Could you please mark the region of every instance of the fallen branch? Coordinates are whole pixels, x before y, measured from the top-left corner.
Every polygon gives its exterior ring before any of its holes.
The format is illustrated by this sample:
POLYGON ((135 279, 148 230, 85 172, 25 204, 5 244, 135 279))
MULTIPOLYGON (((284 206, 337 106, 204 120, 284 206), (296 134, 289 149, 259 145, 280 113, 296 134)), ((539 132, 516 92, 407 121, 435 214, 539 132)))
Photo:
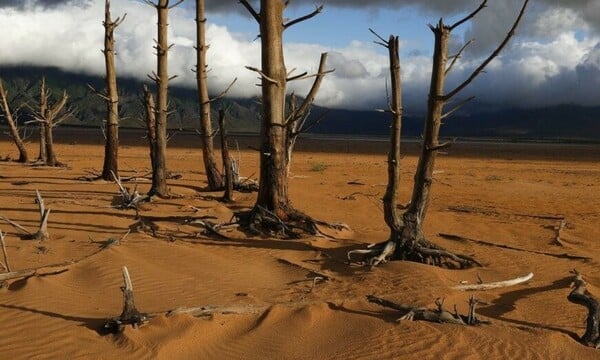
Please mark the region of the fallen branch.
POLYGON ((46 209, 44 203, 44 201, 39 191, 36 189, 36 198, 35 202, 39 205, 40 221, 39 230, 35 233, 30 232, 22 226, 15 222, 3 216, 0 216, 0 220, 4 221, 14 227, 25 234, 21 236, 21 239, 26 240, 41 240, 39 241, 48 240, 50 237, 47 228, 48 217, 50 213, 51 209, 50 208, 46 209))
POLYGON ((2 265, 7 272, 11 272, 11 268, 9 263, 8 256, 4 239, 4 234, 0 229, 0 241, 3 253, 4 261, 4 262, 2 265))
POLYGON ((533 278, 534 274, 533 273, 529 273, 523 276, 513 279, 502 281, 488 283, 474 284, 465 284, 459 285, 452 287, 452 289, 459 290, 469 291, 476 290, 487 290, 492 289, 512 286, 526 282, 533 278))
POLYGON ((405 313, 397 321, 406 320, 422 320, 440 323, 447 323, 461 325, 475 325, 483 323, 485 322, 477 319, 475 311, 477 304, 480 302, 472 296, 470 298, 468 315, 466 316, 458 314, 456 306, 454 306, 455 313, 453 314, 443 309, 444 300, 439 298, 435 301, 437 308, 433 310, 422 307, 400 304, 381 298, 372 295, 368 295, 367 300, 372 303, 385 307, 391 308, 405 313))
POLYGON ((145 195, 141 195, 137 190, 137 184, 133 192, 129 192, 129 189, 125 188, 122 184, 120 178, 116 176, 114 172, 110 171, 116 184, 118 185, 120 194, 122 199, 120 203, 115 208, 122 209, 134 209, 137 217, 139 209, 139 204, 142 202, 148 201, 149 196, 145 195))
POLYGON ((594 296, 587 291, 587 284, 580 274, 577 270, 572 270, 571 273, 574 274, 573 290, 569 294, 567 298, 569 302, 586 307, 588 311, 586 322, 586 331, 580 339, 581 343, 587 346, 593 347, 597 349, 600 348, 600 303, 594 296))

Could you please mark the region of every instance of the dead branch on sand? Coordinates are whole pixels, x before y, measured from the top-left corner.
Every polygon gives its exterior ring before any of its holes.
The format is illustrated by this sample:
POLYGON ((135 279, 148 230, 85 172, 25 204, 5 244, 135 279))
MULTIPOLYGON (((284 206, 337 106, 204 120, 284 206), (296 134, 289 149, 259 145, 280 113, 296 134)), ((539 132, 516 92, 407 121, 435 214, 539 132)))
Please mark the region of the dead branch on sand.
POLYGON ((121 202, 115 206, 118 209, 134 209, 137 217, 139 209, 139 204, 146 201, 149 201, 150 197, 147 195, 141 195, 137 190, 137 184, 132 193, 129 189, 124 187, 119 177, 118 177, 111 171, 114 181, 118 185, 121 198, 121 202))
POLYGON ((569 302, 586 307, 588 311, 586 322, 586 331, 579 341, 584 345, 600 349, 600 301, 587 291, 587 284, 580 273, 576 270, 572 270, 571 273, 574 274, 573 289, 567 297, 569 302))
POLYGON ((422 320, 440 323, 447 323, 461 325, 476 325, 488 322, 478 319, 475 312, 477 304, 482 303, 472 295, 469 300, 469 309, 467 315, 459 315, 455 304, 453 314, 443 309, 444 299, 438 298, 435 302, 437 309, 430 309, 410 305, 400 304, 381 298, 372 295, 368 295, 367 300, 378 305, 401 311, 403 314, 397 321, 406 320, 422 320))
POLYGON ((459 290, 469 291, 478 290, 486 290, 499 288, 508 287, 520 284, 528 281, 533 278, 534 274, 533 273, 529 273, 521 277, 518 277, 513 279, 502 281, 488 283, 472 284, 465 284, 459 285, 452 287, 452 289, 459 290))
POLYGON ((104 326, 104 329, 111 333, 121 333, 126 325, 130 325, 136 329, 147 321, 147 316, 138 311, 135 306, 133 294, 133 288, 129 272, 126 266, 122 266, 123 277, 125 286, 120 288, 123 293, 123 303, 124 303, 122 312, 120 316, 109 320, 107 322, 104 326))
POLYGON ((4 221, 25 234, 20 237, 24 240, 39 240, 41 241, 51 239, 47 229, 48 216, 49 216, 51 209, 49 208, 45 209, 44 201, 39 191, 36 189, 36 198, 35 202, 39 205, 40 221, 39 228, 37 232, 33 233, 29 231, 22 226, 15 222, 3 216, 0 216, 0 220, 4 221))

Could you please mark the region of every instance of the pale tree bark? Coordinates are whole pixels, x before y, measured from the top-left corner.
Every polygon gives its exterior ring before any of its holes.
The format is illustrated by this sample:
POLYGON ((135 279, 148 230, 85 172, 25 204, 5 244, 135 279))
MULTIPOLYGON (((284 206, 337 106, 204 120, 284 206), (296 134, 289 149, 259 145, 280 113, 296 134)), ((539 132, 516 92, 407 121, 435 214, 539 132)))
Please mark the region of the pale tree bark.
POLYGON ((110 0, 106 0, 105 5, 105 18, 103 25, 105 29, 104 46, 103 52, 105 57, 106 79, 106 94, 102 95, 106 102, 107 110, 106 137, 103 170, 100 177, 105 180, 112 181, 114 177, 119 177, 118 166, 119 132, 119 99, 117 83, 117 78, 115 62, 115 47, 114 30, 125 20, 126 14, 121 18, 112 19, 110 12, 110 0))
MULTIPOLYGON (((448 50, 450 35, 453 30, 471 19, 486 7, 487 0, 484 0, 476 10, 452 25, 446 25, 441 18, 437 26, 429 25, 435 37, 432 71, 427 111, 423 136, 423 145, 414 179, 413 191, 409 207, 400 218, 397 213, 395 202, 397 184, 399 180, 398 170, 392 167, 394 161, 398 162, 399 152, 399 126, 394 125, 398 119, 394 119, 392 130, 392 147, 388 161, 388 186, 384 200, 385 220, 391 230, 391 238, 387 241, 376 245, 367 250, 353 250, 348 253, 348 259, 354 254, 366 254, 365 262, 373 266, 391 259, 411 260, 441 266, 456 267, 467 267, 480 264, 474 259, 468 256, 450 252, 428 241, 423 232, 423 226, 430 198, 435 162, 439 151, 449 146, 448 142, 440 145, 439 136, 442 120, 466 103, 470 98, 445 112, 447 102, 469 85, 500 52, 508 42, 522 18, 529 1, 525 0, 521 9, 509 32, 501 43, 473 72, 468 78, 451 91, 445 92, 445 81, 448 74, 468 44, 463 47, 456 55, 449 57, 448 50), (451 63, 447 64, 450 57, 451 63)), ((393 41, 385 42, 381 43, 390 49, 390 64, 392 71, 392 87, 399 75, 399 67, 395 66, 397 54, 392 56, 393 41)), ((391 112, 396 117, 398 113, 398 93, 392 96, 391 112)))
POLYGON ((167 166, 166 162, 167 144, 167 122, 169 113, 168 106, 168 82, 177 76, 168 77, 168 52, 172 46, 168 42, 168 16, 169 10, 183 2, 182 0, 173 3, 169 0, 159 0, 156 3, 149 0, 144 1, 153 7, 157 10, 158 17, 156 46, 155 46, 157 57, 157 71, 149 77, 156 83, 157 90, 156 95, 156 121, 155 134, 156 140, 154 149, 152 183, 149 195, 155 195, 161 197, 168 197, 169 193, 167 185, 167 166))
POLYGON ((200 108, 200 126, 202 142, 203 160, 208 183, 208 190, 215 191, 223 188, 223 178, 221 173, 219 172, 215 158, 213 140, 214 136, 211 121, 211 100, 209 96, 207 81, 207 65, 206 56, 209 46, 206 42, 206 29, 205 0, 196 0, 196 18, 197 42, 196 49, 197 59, 196 74, 198 93, 200 108))
POLYGON ((23 140, 20 135, 17 124, 14 118, 8 102, 8 93, 4 87, 3 83, 0 79, 0 96, 1 100, 0 105, 3 111, 10 130, 10 134, 19 152, 19 157, 18 162, 25 163, 29 161, 27 150, 24 144, 23 140))

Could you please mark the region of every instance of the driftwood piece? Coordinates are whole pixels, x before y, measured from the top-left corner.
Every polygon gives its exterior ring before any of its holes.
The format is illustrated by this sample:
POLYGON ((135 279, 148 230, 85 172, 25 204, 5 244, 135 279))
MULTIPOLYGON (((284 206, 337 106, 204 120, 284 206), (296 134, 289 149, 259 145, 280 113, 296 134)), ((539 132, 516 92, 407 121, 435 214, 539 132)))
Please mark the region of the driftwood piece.
POLYGON ((165 316, 169 317, 181 314, 187 314, 196 317, 208 317, 217 314, 258 314, 267 310, 270 307, 266 305, 251 305, 229 306, 219 306, 207 305, 207 306, 187 308, 180 308, 168 311, 165 316))
POLYGON ((144 202, 149 200, 149 196, 145 195, 141 195, 137 190, 137 185, 132 193, 129 189, 124 187, 119 177, 115 175, 115 173, 111 171, 111 173, 115 182, 119 188, 119 192, 122 198, 120 203, 115 208, 122 209, 134 209, 136 212, 136 217, 139 210, 140 203, 144 202))
POLYGON ((588 314, 586 320, 586 330, 584 334, 580 339, 581 343, 587 346, 593 347, 597 349, 600 348, 600 301, 587 291, 587 284, 585 280, 583 280, 582 276, 576 269, 571 272, 574 274, 573 289, 567 297, 569 302, 586 307, 588 311, 588 314))
POLYGON ((9 263, 7 251, 4 239, 4 234, 0 229, 0 241, 3 253, 4 262, 2 265, 7 272, 11 272, 11 268, 9 263))
POLYGON ((104 329, 112 333, 121 333, 126 325, 130 325, 136 329, 147 321, 147 316, 138 311, 135 306, 133 292, 133 288, 130 276, 127 267, 123 265, 122 269, 123 277, 125 286, 120 288, 123 293, 123 309, 121 315, 118 317, 110 319, 104 326, 104 329))
POLYGON ((512 286, 526 282, 533 278, 534 274, 533 273, 529 273, 523 276, 508 280, 488 283, 472 284, 465 284, 459 285, 452 287, 452 289, 459 290, 469 291, 478 290, 487 290, 512 286))
POLYGON ((0 220, 4 221, 14 227, 25 234, 20 237, 24 240, 48 240, 50 237, 47 227, 48 219, 51 209, 49 208, 45 208, 44 201, 39 191, 36 189, 36 198, 35 202, 39 205, 40 221, 39 228, 37 232, 33 233, 29 231, 22 226, 15 222, 3 216, 0 216, 0 220))
POLYGON ((455 305, 453 314, 445 310, 443 306, 444 300, 439 298, 435 302, 437 309, 428 309, 424 307, 419 307, 410 305, 400 304, 381 298, 372 295, 368 295, 367 300, 378 305, 394 309, 404 313, 397 321, 406 320, 422 320, 440 323, 447 323, 461 325, 475 325, 483 323, 485 322, 477 319, 476 312, 476 307, 479 302, 474 296, 471 296, 469 300, 469 310, 466 316, 458 314, 456 307, 455 305))

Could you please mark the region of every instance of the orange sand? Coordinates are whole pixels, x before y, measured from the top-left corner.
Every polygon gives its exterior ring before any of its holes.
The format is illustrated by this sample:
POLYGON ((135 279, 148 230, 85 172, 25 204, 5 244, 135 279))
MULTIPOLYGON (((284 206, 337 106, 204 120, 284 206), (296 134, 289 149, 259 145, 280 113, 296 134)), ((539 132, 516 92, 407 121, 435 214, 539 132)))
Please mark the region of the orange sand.
MULTIPOLYGON (((144 204, 141 215, 158 217, 159 239, 143 233, 131 233, 118 245, 99 251, 104 240, 121 238, 135 221, 133 212, 110 208, 118 189, 113 183, 77 181, 91 169, 101 169, 103 150, 99 144, 57 144, 57 154, 69 169, 35 168, 9 162, 0 162, 0 213, 31 230, 36 228, 39 215, 33 201, 35 189, 39 189, 51 211, 49 225, 52 239, 44 242, 20 240, 15 229, 1 221, 13 270, 71 261, 76 263, 42 271, 69 270, 58 274, 11 281, 8 289, 0 290, 0 356, 4 359, 157 359, 598 359, 600 352, 580 345, 574 338, 584 332, 585 309, 567 302, 571 269, 578 268, 590 283, 590 291, 600 298, 600 157, 598 146, 533 145, 458 145, 440 159, 425 229, 431 240, 455 251, 474 255, 486 267, 460 271, 402 262, 389 263, 372 270, 344 264, 346 250, 387 239, 380 199, 385 189, 386 169, 384 144, 306 142, 294 156, 290 192, 293 206, 320 220, 347 223, 353 230, 336 234, 338 239, 310 238, 299 240, 249 239, 235 230, 227 234, 236 240, 218 240, 199 234, 202 228, 179 224, 186 217, 212 215, 222 222, 230 220, 233 210, 252 206, 256 194, 236 194, 236 204, 225 205, 206 197, 221 195, 202 191, 205 186, 200 150, 190 147, 170 147, 167 164, 184 177, 169 182, 172 192, 183 197, 144 204), (207 305, 268 307, 259 314, 217 315, 210 319, 198 319, 187 315, 157 316, 139 330, 128 329, 121 335, 101 336, 98 331, 106 319, 121 314, 121 268, 124 264, 130 268, 137 306, 141 312, 162 313, 172 309, 207 305), (473 293, 484 302, 478 313, 492 324, 474 327, 404 321, 397 323, 398 313, 368 303, 364 297, 370 293, 399 302, 432 307, 436 298, 442 297, 450 310, 455 303, 463 314, 473 293), (498 281, 530 273, 536 274, 527 284, 482 292, 468 293, 450 289, 461 281, 476 282, 478 273, 484 281, 498 281), (443 239, 438 233, 449 233, 530 250, 586 256, 593 260, 587 262, 443 239), (565 215, 568 224, 563 232, 564 248, 552 244, 556 222, 527 215, 565 215), (475 213, 448 211, 450 206, 470 207, 475 213), (311 292, 312 279, 320 274, 330 278, 318 283, 311 292), (309 152, 329 148, 340 152, 309 152)), ((146 146, 134 141, 121 149, 122 175, 144 174, 149 166, 146 146)), ((401 203, 407 202, 416 161, 414 147, 403 160, 401 203)), ((257 154, 250 150, 241 150, 241 174, 248 176, 257 172, 257 154)), ((14 146, 4 138, 0 141, 0 156, 16 157, 14 146)), ((149 182, 139 182, 139 189, 146 192, 149 182)))

